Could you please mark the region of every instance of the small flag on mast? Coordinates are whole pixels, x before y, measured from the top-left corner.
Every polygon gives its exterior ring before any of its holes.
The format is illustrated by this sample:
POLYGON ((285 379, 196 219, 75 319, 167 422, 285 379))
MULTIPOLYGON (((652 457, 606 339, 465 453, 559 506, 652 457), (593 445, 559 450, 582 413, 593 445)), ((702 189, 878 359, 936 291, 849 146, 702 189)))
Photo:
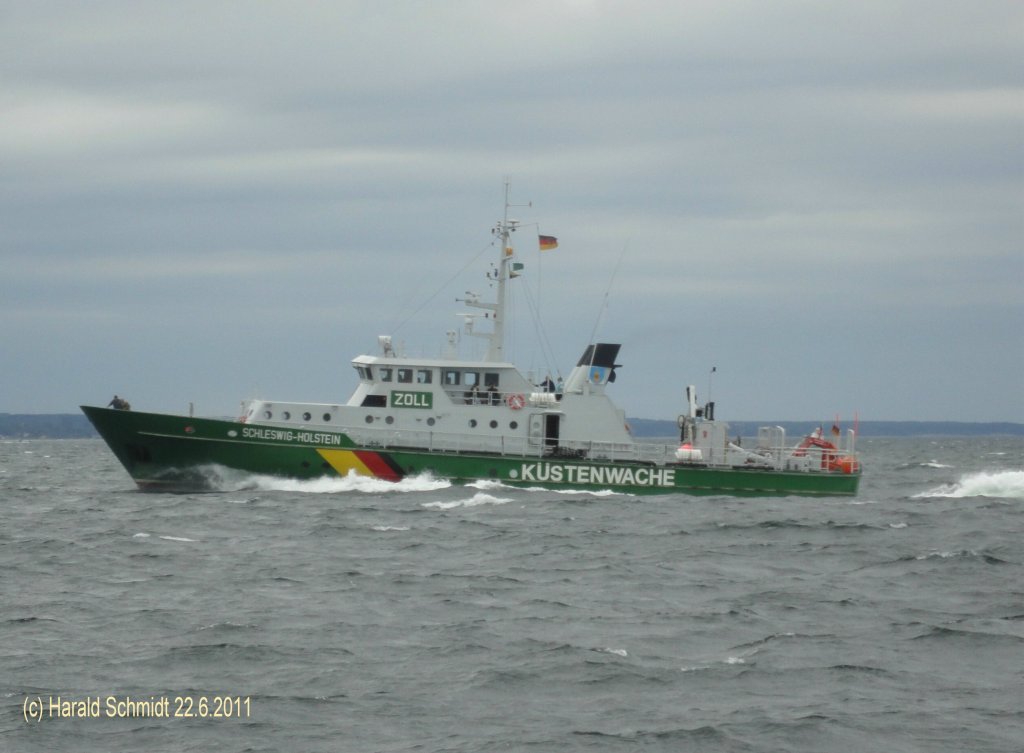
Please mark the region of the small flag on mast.
POLYGON ((557 238, 553 236, 539 235, 539 246, 541 251, 546 251, 555 249, 558 245, 557 238))

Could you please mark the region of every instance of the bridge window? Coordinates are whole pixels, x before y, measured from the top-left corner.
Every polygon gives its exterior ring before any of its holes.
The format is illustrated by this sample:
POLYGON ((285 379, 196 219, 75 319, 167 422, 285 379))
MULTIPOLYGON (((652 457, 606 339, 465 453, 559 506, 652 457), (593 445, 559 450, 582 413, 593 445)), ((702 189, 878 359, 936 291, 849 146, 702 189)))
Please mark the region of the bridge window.
POLYGON ((385 382, 391 382, 393 379, 393 369, 390 367, 382 367, 379 371, 380 377, 380 381, 385 382))
POLYGON ((399 383, 411 383, 413 379, 413 370, 406 368, 399 368, 397 373, 399 383))
POLYGON ((432 383, 432 375, 433 373, 431 369, 421 369, 416 371, 416 382, 420 384, 428 384, 432 383))
POLYGON ((444 386, 458 386, 460 383, 460 372, 453 370, 445 370, 443 376, 444 386))

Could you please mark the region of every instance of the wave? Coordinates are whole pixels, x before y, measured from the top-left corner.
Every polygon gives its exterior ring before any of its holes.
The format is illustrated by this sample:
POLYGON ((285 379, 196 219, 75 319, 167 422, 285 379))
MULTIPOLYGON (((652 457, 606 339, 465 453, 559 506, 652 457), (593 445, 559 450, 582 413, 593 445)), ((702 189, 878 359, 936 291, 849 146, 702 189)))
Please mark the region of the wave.
MULTIPOLYGON (((956 551, 942 551, 934 550, 926 554, 914 556, 913 559, 918 560, 935 560, 964 558, 965 559, 980 559, 988 564, 1007 564, 1007 561, 983 551, 979 552, 975 550, 965 549, 956 551)), ((909 561, 910 557, 902 558, 909 561)))
MULTIPOLYGON (((165 535, 158 535, 157 538, 168 541, 191 543, 198 543, 198 540, 184 537, 165 535)), ((151 538, 151 534, 143 532, 139 532, 134 534, 132 538, 142 539, 151 538)))
POLYGON ((491 479, 481 479, 476 481, 471 482, 464 484, 468 488, 472 488, 480 490, 511 489, 516 488, 505 484, 499 480, 491 479))
POLYGON ((955 466, 941 463, 934 459, 926 462, 910 462, 897 466, 897 470, 907 470, 921 468, 946 469, 952 468, 955 466))
POLYGON ((489 504, 494 505, 504 504, 512 500, 509 498, 502 498, 493 496, 483 492, 479 492, 470 498, 465 500, 441 501, 423 503, 422 507, 429 509, 446 510, 462 507, 472 507, 489 504))
POLYGON ((345 477, 325 476, 309 479, 296 479, 257 474, 247 474, 220 467, 207 468, 207 479, 212 487, 218 490, 231 492, 244 491, 280 491, 316 494, 365 493, 377 494, 434 491, 451 487, 451 482, 436 478, 427 472, 393 481, 358 475, 352 470, 345 477))
POLYGON ((551 489, 543 487, 525 487, 524 490, 531 492, 541 492, 547 494, 552 493, 566 495, 587 495, 597 497, 626 496, 636 496, 629 493, 619 492, 609 489, 590 490, 584 489, 551 489))
MULTIPOLYGON (((685 728, 658 730, 638 730, 619 733, 588 729, 572 730, 572 735, 597 739, 597 740, 608 739, 615 745, 627 744, 631 746, 648 744, 663 747, 668 744, 675 749, 711 749, 738 749, 743 743, 738 739, 728 734, 718 727, 705 725, 691 729, 685 728)), ((605 743, 600 743, 600 747, 605 747, 605 743)))
POLYGON ((932 640, 936 639, 949 640, 965 640, 982 641, 989 645, 995 642, 1005 642, 1016 646, 1024 642, 1024 637, 1011 633, 1002 633, 983 630, 957 627, 937 626, 927 626, 926 631, 916 636, 911 640, 932 640))
POLYGON ((1006 499, 1024 499, 1024 471, 998 471, 966 474, 956 482, 945 484, 927 491, 914 495, 914 498, 929 498, 936 497, 955 498, 984 497, 1006 499))

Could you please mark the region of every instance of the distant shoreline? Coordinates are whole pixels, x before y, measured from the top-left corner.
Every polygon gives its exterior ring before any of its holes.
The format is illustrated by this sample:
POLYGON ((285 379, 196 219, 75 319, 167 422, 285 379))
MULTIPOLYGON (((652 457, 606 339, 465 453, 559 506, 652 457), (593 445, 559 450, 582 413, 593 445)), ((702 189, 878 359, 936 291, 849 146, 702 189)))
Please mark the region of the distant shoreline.
MULTIPOLYGON (((885 421, 860 421, 858 437, 943 436, 1024 436, 1024 423, 1005 422, 885 421)), ((83 414, 16 414, 0 413, 0 439, 60 439, 91 438, 99 436, 83 414)), ((802 436, 817 426, 815 421, 733 421, 729 422, 731 435, 756 436, 758 426, 782 426, 789 436, 802 436)), ((628 420, 635 437, 672 437, 678 434, 675 421, 632 418, 628 420)), ((844 431, 852 426, 851 422, 842 425, 844 431)), ((822 426, 827 432, 831 426, 822 426)))

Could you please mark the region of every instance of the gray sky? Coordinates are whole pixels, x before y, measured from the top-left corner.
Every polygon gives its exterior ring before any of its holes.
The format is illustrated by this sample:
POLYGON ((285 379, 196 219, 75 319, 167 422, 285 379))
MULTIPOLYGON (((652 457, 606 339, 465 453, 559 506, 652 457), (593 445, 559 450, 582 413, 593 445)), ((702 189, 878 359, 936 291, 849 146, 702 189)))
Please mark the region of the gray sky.
POLYGON ((525 369, 548 370, 527 303, 538 307, 557 370, 566 375, 591 338, 623 344, 614 398, 633 417, 672 418, 681 411, 683 385, 696 383, 704 401, 713 365, 712 397, 724 419, 869 419, 1024 421, 1024 6, 1017 2, 600 2, 596 0, 287 3, 197 2, 8 2, 0 17, 0 412, 71 412, 81 403, 105 404, 116 391, 141 409, 233 415, 244 397, 344 402, 356 384, 350 358, 376 349, 376 335, 390 333, 412 353, 439 354, 466 289, 485 293, 490 228, 500 216, 506 175, 525 226, 517 237, 528 272, 516 294, 515 361, 525 369), (537 256, 536 229, 559 238, 559 249, 537 256))

